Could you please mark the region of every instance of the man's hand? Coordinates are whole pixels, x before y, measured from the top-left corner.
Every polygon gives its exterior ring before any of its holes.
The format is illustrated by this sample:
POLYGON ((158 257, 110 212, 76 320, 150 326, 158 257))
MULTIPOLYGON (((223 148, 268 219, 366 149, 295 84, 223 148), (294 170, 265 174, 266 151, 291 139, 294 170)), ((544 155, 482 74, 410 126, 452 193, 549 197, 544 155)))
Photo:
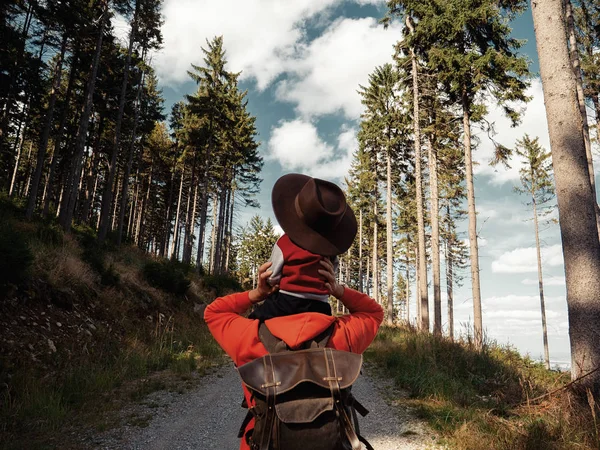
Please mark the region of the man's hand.
POLYGON ((339 299, 343 296, 345 287, 341 284, 339 284, 335 276, 333 263, 331 262, 330 258, 325 258, 319 262, 325 268, 317 270, 322 276, 325 280, 325 286, 330 294, 339 299))
POLYGON ((279 285, 272 286, 267 282, 268 278, 272 275, 272 271, 267 269, 272 266, 272 262, 268 262, 259 267, 258 272, 258 283, 257 287, 249 292, 249 298, 252 304, 257 303, 264 300, 266 297, 275 292, 279 289, 279 285))

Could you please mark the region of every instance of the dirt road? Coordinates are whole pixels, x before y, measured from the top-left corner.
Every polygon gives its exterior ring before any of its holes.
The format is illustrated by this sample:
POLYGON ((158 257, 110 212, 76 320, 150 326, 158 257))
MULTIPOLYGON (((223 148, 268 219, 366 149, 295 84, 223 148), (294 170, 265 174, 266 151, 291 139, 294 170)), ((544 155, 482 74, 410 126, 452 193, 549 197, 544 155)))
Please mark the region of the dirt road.
MULTIPOLYGON (((246 411, 240 407, 242 395, 238 374, 232 366, 228 365, 203 378, 197 387, 184 393, 162 391, 153 393, 141 404, 136 405, 121 414, 142 418, 141 423, 126 425, 94 437, 90 443, 94 448, 108 449, 181 450, 187 449, 210 450, 237 450, 240 444, 236 436, 246 411)), ((353 389, 354 395, 371 413, 360 421, 362 434, 369 440, 376 450, 416 450, 437 448, 432 434, 423 423, 418 421, 407 407, 385 398, 391 391, 391 386, 383 381, 370 376, 366 370, 353 389)))

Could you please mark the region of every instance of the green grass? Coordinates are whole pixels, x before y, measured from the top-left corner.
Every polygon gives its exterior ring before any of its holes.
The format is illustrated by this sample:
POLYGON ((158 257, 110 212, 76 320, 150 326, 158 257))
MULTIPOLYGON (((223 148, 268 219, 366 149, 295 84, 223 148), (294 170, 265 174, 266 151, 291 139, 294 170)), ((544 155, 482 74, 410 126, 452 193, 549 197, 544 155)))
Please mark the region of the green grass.
POLYGON ((600 449, 589 406, 565 392, 547 398, 530 405, 530 400, 569 382, 569 374, 546 370, 542 364, 520 356, 515 349, 486 342, 482 351, 476 351, 469 342, 455 342, 405 328, 389 328, 383 327, 364 357, 381 368, 385 376, 393 377, 396 385, 409 391, 411 396, 406 402, 437 431, 449 447, 464 450, 600 449))

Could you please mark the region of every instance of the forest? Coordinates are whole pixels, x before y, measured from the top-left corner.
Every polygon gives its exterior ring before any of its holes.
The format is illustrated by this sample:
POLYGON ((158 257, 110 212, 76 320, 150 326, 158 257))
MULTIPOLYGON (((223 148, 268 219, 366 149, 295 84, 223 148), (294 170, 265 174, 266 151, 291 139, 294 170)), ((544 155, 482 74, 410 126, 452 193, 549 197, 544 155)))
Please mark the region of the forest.
MULTIPOLYGON (((194 298, 186 307, 194 308, 225 289, 253 288, 259 266, 268 259, 277 237, 273 223, 256 215, 245 225, 238 222, 239 213, 257 208, 265 159, 240 72, 231 72, 227 59, 227 35, 208 38, 187 72, 196 89, 167 110, 152 57, 163 47, 163 0, 133 0, 55 1, 19 0, 0 5, 0 198, 3 210, 9 211, 0 223, 0 300, 29 298, 37 277, 52 285, 52 279, 33 272, 40 264, 18 243, 29 227, 39 227, 35 239, 66 242, 76 235, 83 249, 83 259, 96 270, 102 285, 121 290, 124 298, 137 291, 120 273, 119 251, 138 261, 149 284, 179 296, 176 305, 194 298), (120 40, 113 19, 118 16, 130 24, 125 43, 120 40), (168 276, 182 279, 165 283, 151 281, 168 276), (212 292, 199 294, 194 279, 212 292), (13 213, 20 225, 14 230, 13 213)), ((530 5, 526 1, 458 0, 436 1, 388 0, 379 26, 401 23, 403 34, 388 62, 374 68, 357 89, 363 106, 351 168, 342 184, 359 223, 358 235, 348 253, 340 256, 339 279, 385 306, 387 326, 415 326, 415 331, 451 342, 462 339, 455 330, 454 307, 456 286, 470 286, 473 322, 468 338, 475 352, 485 352, 485 317, 482 312, 477 204, 473 152, 479 146, 474 129, 491 133, 493 125, 486 121, 489 101, 498 105, 514 126, 520 122, 533 76, 528 59, 519 51, 525 43, 511 36, 511 21, 532 7, 551 148, 542 147, 536 129, 518 139, 513 149, 496 143, 492 165, 501 170, 517 159, 521 165, 519 186, 514 189, 529 209, 535 239, 545 368, 550 368, 539 228, 558 216, 564 258, 571 356, 570 380, 592 399, 600 393, 600 305, 600 210, 596 196, 593 156, 600 136, 600 5, 590 0, 542 0, 530 5), (417 312, 409 310, 410 299, 416 296, 417 312), (444 307, 448 321, 441 322, 444 307)), ((53 292, 65 288, 56 281, 53 292)), ((344 306, 334 304, 340 314, 344 306)))

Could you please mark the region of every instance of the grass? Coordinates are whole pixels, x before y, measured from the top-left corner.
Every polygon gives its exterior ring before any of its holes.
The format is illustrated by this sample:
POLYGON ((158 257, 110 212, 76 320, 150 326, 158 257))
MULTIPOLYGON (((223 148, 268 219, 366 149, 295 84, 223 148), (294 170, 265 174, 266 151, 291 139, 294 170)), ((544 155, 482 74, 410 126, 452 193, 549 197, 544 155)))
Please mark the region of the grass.
POLYGON ((590 402, 582 402, 569 393, 564 391, 535 402, 530 401, 569 382, 569 374, 546 370, 542 364, 521 356, 512 348, 486 343, 482 351, 476 351, 469 341, 454 342, 410 329, 383 327, 365 355, 368 360, 376 364, 385 375, 393 378, 397 386, 408 390, 411 395, 407 402, 442 438, 449 447, 464 450, 600 449, 597 427, 592 420, 597 407, 590 402))
MULTIPOLYGON (((107 428, 106 412, 119 409, 126 401, 142 401, 149 393, 169 387, 164 378, 187 383, 195 374, 203 374, 209 368, 224 361, 224 354, 209 332, 201 316, 193 312, 194 301, 200 302, 214 298, 211 293, 200 288, 203 279, 182 266, 166 263, 187 277, 194 288, 192 293, 173 293, 150 285, 144 277, 143 268, 155 260, 133 246, 124 246, 118 249, 111 244, 97 246, 92 229, 78 228, 66 235, 53 221, 25 221, 20 207, 0 197, 0 228, 9 227, 31 251, 32 258, 24 277, 10 280, 11 308, 25 306, 36 313, 54 311, 61 315, 51 322, 62 322, 59 335, 51 336, 58 350, 54 353, 45 351, 33 362, 29 355, 18 355, 9 359, 0 357, 0 449, 33 448, 49 448, 44 442, 65 436, 64 430, 72 426, 107 428), (93 333, 85 327, 84 316, 94 320, 93 333), (68 335, 67 330, 83 327, 78 334, 68 335)), ((31 338, 46 342, 47 337, 39 334, 42 329, 37 325, 30 330, 23 324, 22 332, 32 332, 31 338)), ((131 422, 142 425, 147 422, 147 418, 138 418, 131 422)), ((0 307, 6 306, 8 301, 0 298, 0 307)))

